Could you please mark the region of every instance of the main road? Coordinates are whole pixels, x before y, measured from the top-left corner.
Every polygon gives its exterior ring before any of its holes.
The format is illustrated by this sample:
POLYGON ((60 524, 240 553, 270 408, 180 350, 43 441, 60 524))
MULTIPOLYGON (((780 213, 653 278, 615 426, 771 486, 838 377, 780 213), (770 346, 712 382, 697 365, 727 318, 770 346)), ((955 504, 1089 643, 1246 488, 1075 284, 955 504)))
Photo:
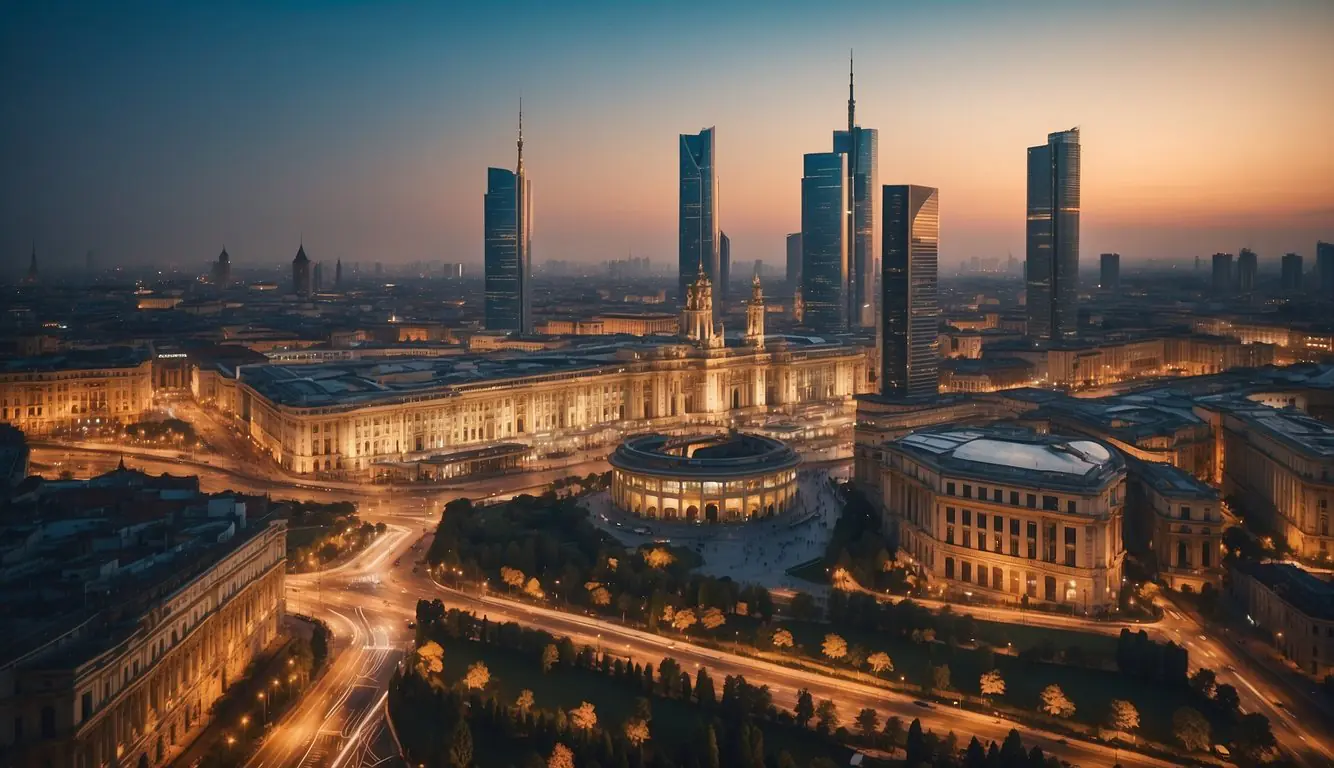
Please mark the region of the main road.
MULTIPOLYGON (((124 455, 131 454, 130 465, 150 473, 197 474, 205 491, 233 490, 323 501, 357 501, 362 518, 391 524, 388 533, 351 562, 323 572, 288 576, 288 608, 328 620, 344 653, 297 710, 280 723, 251 764, 257 768, 278 766, 379 764, 393 748, 383 726, 383 690, 397 662, 411 646, 412 634, 406 627, 419 598, 439 597, 447 604, 573 637, 578 642, 603 646, 642 663, 656 663, 669 654, 685 666, 704 665, 717 677, 740 673, 753 683, 769 685, 778 704, 792 706, 798 688, 807 687, 815 697, 836 700, 846 720, 863 707, 875 708, 883 717, 917 718, 940 734, 953 729, 959 737, 1001 741, 1013 726, 1046 751, 1083 766, 1113 765, 1117 757, 1110 748, 1037 731, 999 718, 933 705, 925 707, 895 692, 702 647, 588 617, 506 600, 498 596, 469 594, 439 586, 414 565, 424 550, 424 536, 445 502, 455 497, 486 498, 538 490, 557 478, 606 468, 600 461, 484 480, 453 487, 409 488, 297 481, 272 470, 257 472, 252 460, 223 461, 214 456, 183 459, 159 452, 101 446, 34 444, 33 462, 81 474, 112 470, 124 455)), ((1243 656, 1230 645, 1209 637, 1192 617, 1171 609, 1155 631, 1189 647, 1194 665, 1214 667, 1220 681, 1236 685, 1246 711, 1259 711, 1269 718, 1280 743, 1302 766, 1334 765, 1334 754, 1325 742, 1327 716, 1296 696, 1286 701, 1278 694, 1287 683, 1243 656)), ((1165 766, 1162 761, 1122 751, 1121 765, 1165 766)))

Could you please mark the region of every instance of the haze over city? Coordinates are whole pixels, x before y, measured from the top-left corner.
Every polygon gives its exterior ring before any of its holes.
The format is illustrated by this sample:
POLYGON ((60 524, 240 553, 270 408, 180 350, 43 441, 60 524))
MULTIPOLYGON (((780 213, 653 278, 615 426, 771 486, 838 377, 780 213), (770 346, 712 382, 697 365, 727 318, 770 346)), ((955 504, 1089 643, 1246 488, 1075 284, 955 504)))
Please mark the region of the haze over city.
POLYGON ((198 268, 226 246, 239 266, 288 262, 301 240, 317 259, 401 264, 425 260, 481 264, 486 167, 513 164, 518 101, 524 99, 527 174, 533 185, 533 259, 590 264, 634 253, 672 270, 677 250, 677 135, 716 126, 719 216, 736 262, 782 264, 785 233, 799 231, 802 153, 828 150, 829 132, 844 120, 849 48, 856 52, 858 123, 880 129, 879 181, 939 187, 942 264, 1024 253, 1025 151, 1052 131, 1079 126, 1083 144, 1081 264, 1088 270, 1102 251, 1119 251, 1128 264, 1252 248, 1269 260, 1289 250, 1308 254, 1334 219, 1334 46, 1334 5, 1327 3, 837 3, 723 3, 701 18, 670 6, 599 2, 574 5, 520 2, 501 9, 489 4, 380 7, 319 3, 173 4, 130 13, 118 3, 29 4, 0 11, 0 78, 9 117, 0 128, 0 253, 16 275, 33 244, 51 270, 95 252, 100 263, 198 268))

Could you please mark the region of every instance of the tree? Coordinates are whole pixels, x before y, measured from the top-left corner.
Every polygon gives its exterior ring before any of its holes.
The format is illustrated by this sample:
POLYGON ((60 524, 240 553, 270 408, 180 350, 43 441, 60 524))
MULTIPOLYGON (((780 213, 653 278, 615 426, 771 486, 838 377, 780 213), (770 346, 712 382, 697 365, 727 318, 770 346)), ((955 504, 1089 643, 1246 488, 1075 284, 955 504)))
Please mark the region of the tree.
POLYGON ((597 725, 598 720, 595 710, 594 705, 584 700, 580 706, 574 709, 570 710, 570 723, 576 728, 588 732, 597 725))
POLYGON ((917 766, 928 758, 923 730, 919 719, 914 718, 909 727, 905 741, 905 765, 917 766))
POLYGON ((450 738, 450 744, 448 752, 448 763, 451 768, 468 768, 473 762, 473 743, 471 731, 466 719, 460 718, 456 723, 450 738))
POLYGON ((771 641, 775 648, 791 648, 793 645, 793 637, 790 631, 780 628, 773 633, 771 641))
POLYGON ((1119 699, 1113 699, 1110 703, 1108 715, 1108 726, 1114 730, 1129 733, 1137 729, 1140 721, 1138 710, 1131 702, 1119 699))
POLYGON ((847 655, 848 648, 845 640, 840 635, 830 633, 825 635, 824 641, 822 647, 822 651, 825 656, 833 660, 837 660, 842 658, 847 655))
POLYGON ((1184 705, 1175 711, 1172 718, 1172 731, 1174 736, 1186 751, 1204 751, 1208 749, 1211 743, 1209 722, 1198 710, 1184 705))
POLYGON ((671 620, 672 626, 679 631, 684 632, 698 622, 693 610, 687 608, 675 612, 671 620))
POLYGON ((530 689, 523 689, 516 699, 515 706, 520 713, 526 715, 532 707, 535 701, 533 693, 530 689))
POLYGON ((575 768, 574 756, 571 750, 565 745, 558 742, 554 746, 551 754, 547 762, 547 768, 575 768))
POLYGON ((802 688, 798 693, 796 708, 794 713, 796 722, 803 728, 808 727, 809 723, 814 715, 814 709, 813 698, 808 689, 802 688))
POLYGON ((1054 717, 1068 718, 1075 713, 1075 705, 1064 693, 1058 684, 1049 684, 1040 694, 1042 703, 1039 709, 1054 717))
POLYGON ((831 575, 831 582, 834 589, 845 592, 851 592, 856 588, 857 584, 849 572, 846 568, 839 567, 835 569, 831 575))
POLYGON ((720 757, 715 730, 713 725, 709 725, 706 730, 705 741, 705 768, 720 768, 720 757))
POLYGON ((982 674, 979 681, 980 685, 980 690, 983 697, 1004 695, 1006 688, 1005 682, 998 669, 994 669, 982 674))
POLYGON ((706 609, 700 622, 708 629, 713 630, 724 625, 726 621, 725 616, 719 608, 713 607, 706 609))
POLYGON ((590 598, 593 603, 598 606, 608 606, 611 601, 611 593, 604 587, 599 586, 590 593, 590 598))
POLYGON ((880 734, 885 737, 885 746, 889 747, 890 755, 903 744, 903 719, 897 715, 885 719, 885 727, 880 730, 880 734))
POLYGON ((527 595, 536 599, 541 599, 545 597, 544 591, 538 579, 534 578, 530 578, 525 586, 524 590, 527 595))
POLYGON ((1190 687, 1206 698, 1210 698, 1214 695, 1217 685, 1216 675, 1213 671, 1207 668, 1199 668, 1190 678, 1190 687))
POLYGON ((668 549, 659 547, 646 550, 643 555, 645 563, 650 567, 656 569, 663 569, 675 562, 675 557, 668 549))
POLYGON ((637 748, 641 748, 644 743, 649 740, 650 736, 649 725, 646 721, 639 719, 630 719, 625 724, 625 735, 628 741, 637 748))
POLYGON ((874 708, 863 708, 858 714, 856 720, 858 727, 865 739, 871 739, 879 726, 879 719, 878 714, 874 708))
POLYGON ((439 675, 443 670, 443 648, 437 643, 433 641, 428 641, 416 650, 414 668, 419 677, 428 681, 432 676, 439 675))
POLYGON ((543 650, 542 659, 542 669, 544 673, 550 671, 555 664, 559 662, 560 658, 559 650, 555 644, 547 644, 543 650))
POLYGON ((878 675, 887 671, 892 672, 894 668, 892 661, 888 654, 884 652, 877 652, 870 655, 867 659, 867 663, 872 670, 878 675))
POLYGON ((941 665, 931 667, 932 675, 932 689, 938 691, 946 691, 950 690, 951 680, 950 678, 951 674, 949 666, 946 663, 941 665))
POLYGON ((840 721, 836 704, 832 700, 826 699, 820 701, 816 708, 816 712, 817 730, 827 734, 831 733, 839 727, 840 721))
POLYGON ((716 696, 713 682, 707 671, 704 667, 700 667, 697 673, 695 683, 695 695, 698 702, 702 707, 712 707, 716 702, 716 696))
POLYGON ((501 578, 502 582, 516 590, 520 589, 524 586, 526 575, 520 570, 506 566, 500 569, 501 578))
POLYGON ((1239 695, 1235 687, 1229 684, 1220 684, 1215 688, 1214 700, 1219 710, 1225 715, 1230 717, 1235 716, 1240 706, 1240 700, 1239 695))
POLYGON ((1233 745, 1243 755, 1253 760, 1257 760, 1278 746, 1271 729, 1271 724, 1267 717, 1259 713, 1252 712, 1241 715, 1233 730, 1233 745))
POLYGON ((484 688, 490 682, 490 674, 485 662, 477 661, 470 665, 464 678, 464 682, 466 687, 473 690, 478 690, 484 688))

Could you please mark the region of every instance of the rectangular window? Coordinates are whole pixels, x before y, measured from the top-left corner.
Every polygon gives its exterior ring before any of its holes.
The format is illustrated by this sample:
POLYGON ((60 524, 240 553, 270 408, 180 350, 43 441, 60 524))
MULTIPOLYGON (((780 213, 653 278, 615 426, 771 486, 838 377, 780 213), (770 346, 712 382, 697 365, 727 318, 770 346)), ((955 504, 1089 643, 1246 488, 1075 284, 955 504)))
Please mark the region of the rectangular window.
POLYGON ((946 525, 946 543, 951 545, 954 544, 955 534, 955 527, 952 525, 946 525))
POLYGON ((1016 557, 1020 556, 1019 537, 1017 536, 1011 536, 1010 541, 1010 547, 1009 554, 1016 557))
POLYGON ((85 722, 93 715, 93 699, 91 691, 82 693, 81 700, 81 723, 85 722))
POLYGON ((979 565, 977 571, 978 585, 984 588, 988 586, 988 570, 985 566, 979 565))
POLYGON ((1191 510, 1190 506, 1186 505, 1182 505, 1180 509, 1180 516, 1182 520, 1191 520, 1191 510))
POLYGON ((1059 508, 1059 501, 1056 496, 1044 495, 1042 499, 1042 509, 1050 511, 1057 511, 1059 508))
POLYGON ((1036 495, 1032 494, 1026 494, 1026 506, 1029 508, 1036 508, 1036 495))
POLYGON ((1051 522, 1044 522, 1043 527, 1043 559, 1048 562, 1052 563, 1056 563, 1056 549, 1057 543, 1056 524, 1051 522))
POLYGON ((971 547, 971 529, 965 528, 962 532, 962 547, 971 547))
POLYGON ((1037 526, 1036 522, 1029 522, 1027 525, 1027 555, 1028 559, 1037 559, 1037 526))
POLYGON ((1075 500, 1067 500, 1067 513, 1072 515, 1076 514, 1076 509, 1077 509, 1075 500))
POLYGON ((971 510, 963 509, 962 512, 962 518, 964 526, 971 526, 972 522, 972 514, 971 510))
POLYGON ((1020 520, 1017 518, 1010 518, 1010 534, 1013 536, 1018 536, 1020 533, 1020 520))
POLYGON ((993 530, 998 533, 1003 531, 1004 528, 1003 523, 1003 518, 998 515, 993 515, 993 530))
POLYGON ((1044 582, 1044 596, 1047 601, 1056 601, 1056 581, 1055 577, 1050 575, 1045 577, 1044 582))
POLYGON ((954 496, 956 492, 955 482, 947 482, 946 487, 946 491, 947 495, 954 496))
POLYGON ((1072 567, 1076 565, 1076 545, 1077 535, 1075 527, 1064 527, 1064 547, 1065 565, 1072 567))
POLYGON ((993 551, 999 554, 1003 552, 1003 544, 1002 535, 998 533, 993 534, 993 551))
POLYGON ((1002 503, 1003 499, 1003 494, 1002 489, 998 488, 994 488, 992 493, 993 493, 992 500, 996 503, 1002 503))
POLYGON ((977 518, 977 527, 984 531, 987 529, 988 523, 987 514, 983 512, 979 512, 977 518))
POLYGON ((946 507, 946 523, 952 524, 956 522, 955 517, 955 508, 951 507, 946 507))
POLYGON ((1009 591, 1013 594, 1019 594, 1020 590, 1020 581, 1019 572, 1015 570, 1011 570, 1010 573, 1010 582, 1009 580, 1010 587, 1009 591))
POLYGON ((982 551, 986 551, 987 539, 987 534, 985 529, 983 529, 978 531, 977 536, 977 548, 982 551))
POLYGON ((1004 590, 1005 586, 1003 569, 997 567, 992 567, 992 587, 997 590, 1004 590))
POLYGON ((967 499, 972 499, 972 486, 969 484, 963 484, 963 497, 967 499))
POLYGON ((1037 582, 1035 574, 1031 572, 1026 572, 1026 594, 1030 597, 1037 598, 1037 582))
POLYGON ((1011 490, 1009 496, 1009 502, 1011 505, 1018 506, 1020 502, 1019 501, 1019 492, 1011 490))
POLYGON ((945 574, 946 578, 953 579, 955 574, 955 562, 953 557, 945 557, 945 574))
POLYGON ((961 561, 961 580, 967 582, 972 582, 972 564, 968 561, 961 561))

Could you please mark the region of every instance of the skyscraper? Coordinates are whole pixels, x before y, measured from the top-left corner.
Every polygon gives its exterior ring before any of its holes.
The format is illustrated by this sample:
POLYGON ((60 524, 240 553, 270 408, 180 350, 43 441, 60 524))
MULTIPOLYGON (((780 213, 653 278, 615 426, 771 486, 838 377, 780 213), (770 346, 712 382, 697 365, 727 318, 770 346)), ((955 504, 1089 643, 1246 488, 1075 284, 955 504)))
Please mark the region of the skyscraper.
POLYGON ((718 185, 715 166, 715 129, 711 127, 694 134, 680 134, 679 139, 680 169, 679 204, 679 229, 678 300, 684 304, 688 287, 694 282, 701 268, 714 286, 720 285, 721 277, 717 197, 718 185))
POLYGON ((786 235, 786 279, 791 287, 796 288, 800 286, 802 274, 802 236, 800 232, 786 235))
POLYGON ((885 185, 883 189, 884 222, 882 255, 880 349, 880 390, 883 395, 894 397, 923 397, 938 393, 939 315, 937 291, 939 227, 938 192, 936 188, 914 185, 885 185))
POLYGON ((849 283, 847 157, 840 152, 805 154, 804 159, 804 175, 801 186, 802 244, 802 290, 805 323, 820 331, 837 331, 847 328, 849 283))
POLYGON ((1233 284, 1233 255, 1228 253, 1215 253, 1212 257, 1212 293, 1216 296, 1226 296, 1232 294, 1233 284))
POLYGON ((1334 301, 1334 243, 1318 241, 1316 247, 1316 268, 1318 280, 1318 292, 1321 299, 1325 301, 1334 301))
POLYGON ((228 253, 224 247, 213 266, 213 273, 212 278, 215 285, 226 287, 231 281, 231 271, 230 258, 228 253))
POLYGON ((342 271, 341 258, 336 261, 335 269, 334 284, 335 290, 341 290, 343 283, 343 275, 342 271))
POLYGON ((293 291, 297 296, 306 297, 311 294, 311 264, 305 252, 303 243, 300 243, 298 252, 292 263, 292 271, 293 291))
POLYGON ((323 273, 322 262, 314 262, 312 272, 312 289, 314 293, 320 293, 323 289, 323 273))
POLYGON ((1303 261, 1301 255, 1296 253, 1288 253, 1283 256, 1281 262, 1281 284, 1283 293, 1290 296, 1300 294, 1302 290, 1302 273, 1303 261))
POLYGON ((1100 275, 1099 288, 1108 291, 1119 291, 1119 253, 1102 253, 1100 257, 1100 275))
POLYGON ((1078 291, 1081 151, 1078 127, 1067 131, 1049 134, 1047 144, 1028 148, 1027 167, 1026 275, 1028 334, 1033 340, 1052 340, 1072 338, 1077 335, 1077 295, 1078 291))
POLYGON ((1248 294, 1254 291, 1258 272, 1258 262, 1257 255, 1248 248, 1243 248, 1239 253, 1236 264, 1236 287, 1239 293, 1248 294))
POLYGON ((880 189, 878 182, 878 130, 856 126, 852 61, 850 56, 848 115, 848 128, 833 132, 833 150, 848 157, 847 186, 849 193, 848 225, 849 239, 849 269, 848 326, 874 327, 875 322, 875 295, 878 230, 879 219, 876 215, 877 195, 880 189))
POLYGON ((484 205, 485 327, 489 330, 499 330, 532 333, 531 302, 531 188, 523 167, 522 109, 520 104, 516 171, 492 167, 488 169, 488 182, 484 205))
POLYGON ((730 292, 731 259, 730 250, 730 240, 725 232, 720 231, 719 236, 719 297, 721 304, 721 314, 725 314, 729 302, 730 292))

